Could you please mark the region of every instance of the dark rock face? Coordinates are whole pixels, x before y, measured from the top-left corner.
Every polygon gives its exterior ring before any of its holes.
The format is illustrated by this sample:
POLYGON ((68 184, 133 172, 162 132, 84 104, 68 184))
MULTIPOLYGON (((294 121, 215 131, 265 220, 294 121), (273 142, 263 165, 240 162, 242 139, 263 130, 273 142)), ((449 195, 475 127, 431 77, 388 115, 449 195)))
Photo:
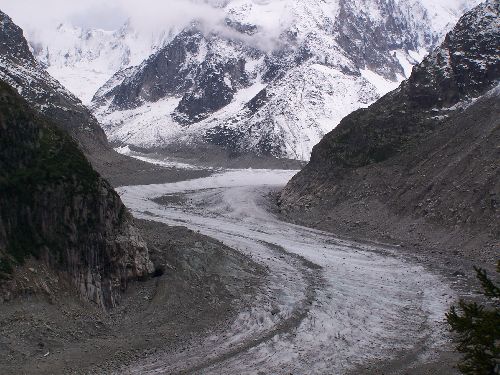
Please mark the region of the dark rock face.
MULTIPOLYGON (((265 56, 265 70, 263 74, 263 82, 269 83, 279 80, 285 76, 287 72, 305 62, 312 57, 307 48, 303 46, 297 50, 288 46, 283 46, 283 47, 265 56)), ((293 37, 289 39, 293 39, 293 37)))
POLYGON ((22 29, 12 22, 12 20, 7 15, 0 11, 0 54, 3 58, 7 56, 20 62, 28 61, 34 64, 35 60, 31 53, 27 42, 23 35, 22 29))
POLYGON ((500 4, 491 1, 487 2, 463 16, 453 30, 446 37, 442 45, 431 53, 422 63, 415 68, 407 84, 408 97, 413 103, 424 108, 452 106, 462 100, 480 95, 497 82, 500 75, 500 60, 498 59, 499 29, 500 24, 499 15, 500 4))
POLYGON ((168 95, 180 95, 193 86, 196 72, 199 62, 197 58, 202 51, 200 49, 204 39, 203 35, 194 28, 186 30, 177 36, 174 40, 143 63, 136 74, 124 80, 122 84, 108 93, 106 97, 113 97, 113 106, 117 109, 127 109, 136 107, 145 101, 156 101, 168 95))
MULTIPOLYGON (((498 168, 498 145, 500 141, 499 103, 500 93, 498 89, 500 74, 497 48, 500 42, 499 20, 500 4, 495 1, 487 1, 463 16, 441 45, 413 70, 412 76, 397 89, 366 109, 359 110, 348 116, 314 148, 310 163, 292 179, 280 196, 283 211, 301 218, 307 223, 346 214, 345 205, 352 207, 382 205, 398 218, 408 217, 438 226, 458 235, 467 233, 468 238, 498 238, 500 231, 498 224, 498 197, 500 193, 500 172, 498 168)), ((376 219, 368 225, 378 226, 376 219)), ((366 211, 367 218, 374 213, 366 211)))
POLYGON ((248 78, 245 71, 245 61, 241 59, 231 59, 223 64, 212 58, 205 61, 200 67, 200 71, 195 80, 196 83, 192 90, 185 94, 182 98, 176 110, 176 117, 180 123, 188 124, 197 122, 205 118, 210 114, 230 104, 237 89, 248 84, 248 78))
POLYGON ((257 26, 250 24, 243 23, 227 18, 225 20, 226 25, 231 28, 243 34, 252 35, 254 35, 258 30, 257 26))
POLYGON ((266 104, 268 100, 268 94, 266 89, 263 89, 253 98, 244 106, 249 109, 252 113, 256 112, 266 104))
POLYGON ((94 101, 102 101, 106 98, 112 98, 112 107, 118 110, 134 108, 146 102, 154 102, 169 96, 182 97, 173 115, 178 122, 185 125, 197 122, 227 105, 232 101, 234 93, 239 89, 248 85, 249 81, 245 69, 245 60, 238 58, 226 58, 213 53, 210 45, 218 42, 217 38, 213 35, 206 36, 194 25, 175 37, 173 41, 148 59, 128 77, 121 79, 123 72, 119 72, 111 79, 123 82, 106 92, 102 97, 96 97, 94 101))
MULTIPOLYGON (((395 73, 404 74, 396 58, 391 55, 389 51, 401 49, 406 50, 418 49, 418 36, 410 33, 404 17, 401 17, 400 10, 392 1, 377 1, 377 5, 383 14, 387 15, 387 20, 383 24, 377 25, 372 24, 371 20, 354 7, 357 5, 347 0, 341 0, 339 6, 339 17, 334 27, 339 45, 352 57, 358 67, 365 67, 389 79, 396 79, 395 73), (371 30, 367 34, 366 30, 371 30)), ((434 42, 430 33, 424 36, 426 43, 430 45, 434 42)))
MULTIPOLYGON (((93 169, 74 141, 49 120, 36 112, 6 84, 1 81, 0 89, 0 279, 7 283, 15 267, 31 256, 48 265, 73 283, 84 297, 103 307, 114 307, 118 301, 121 291, 125 289, 129 280, 146 277, 153 271, 146 245, 141 239, 118 195, 93 169)), ((11 291, 7 287, 2 294, 8 298, 11 291)))

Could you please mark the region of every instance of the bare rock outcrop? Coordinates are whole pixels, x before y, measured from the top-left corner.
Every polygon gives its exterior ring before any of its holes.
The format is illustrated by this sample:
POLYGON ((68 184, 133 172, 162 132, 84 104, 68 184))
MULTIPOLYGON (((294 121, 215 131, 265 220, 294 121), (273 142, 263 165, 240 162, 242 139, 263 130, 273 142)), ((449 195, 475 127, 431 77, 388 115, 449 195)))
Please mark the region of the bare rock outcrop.
POLYGON ((16 267, 23 264, 26 259, 33 257, 52 268, 69 281, 81 292, 82 296, 107 309, 116 305, 129 280, 147 277, 153 270, 146 244, 142 240, 118 194, 111 187, 92 167, 80 150, 76 142, 50 120, 32 108, 6 83, 0 82, 0 280, 2 284, 3 298, 7 299, 16 294, 16 267))

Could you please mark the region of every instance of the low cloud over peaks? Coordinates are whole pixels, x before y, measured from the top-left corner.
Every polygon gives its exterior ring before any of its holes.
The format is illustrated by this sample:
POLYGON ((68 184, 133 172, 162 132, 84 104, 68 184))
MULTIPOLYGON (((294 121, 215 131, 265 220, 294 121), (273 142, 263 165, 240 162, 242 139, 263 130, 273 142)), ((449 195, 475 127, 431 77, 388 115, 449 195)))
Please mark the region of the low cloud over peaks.
POLYGON ((109 0, 105 2, 98 0, 75 1, 57 0, 0 0, 0 9, 10 15, 16 23, 20 25, 31 39, 45 38, 51 30, 55 30, 61 23, 83 28, 95 28, 109 30, 117 30, 128 21, 135 31, 146 35, 181 29, 196 21, 207 31, 215 31, 229 37, 243 39, 262 49, 270 49, 274 47, 284 24, 277 21, 282 19, 283 5, 290 0, 249 0, 244 4, 239 0, 170 0, 166 1, 154 0, 109 0), (262 22, 259 26, 259 32, 251 36, 239 33, 226 27, 225 19, 229 8, 234 5, 236 10, 241 6, 247 9, 249 5, 257 15, 252 17, 252 22, 262 22), (258 13, 262 9, 263 18, 258 13))

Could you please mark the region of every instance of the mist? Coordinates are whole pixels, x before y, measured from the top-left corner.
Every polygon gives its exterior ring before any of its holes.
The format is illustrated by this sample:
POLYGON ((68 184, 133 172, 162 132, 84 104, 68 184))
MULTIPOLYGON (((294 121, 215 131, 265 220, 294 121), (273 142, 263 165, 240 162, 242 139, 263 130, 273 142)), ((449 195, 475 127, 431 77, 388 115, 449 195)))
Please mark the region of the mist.
POLYGON ((118 28, 129 19, 133 26, 142 31, 151 31, 167 27, 181 27, 186 25, 194 18, 200 19, 209 24, 215 25, 223 19, 224 13, 217 3, 200 0, 171 0, 167 1, 151 0, 109 0, 105 2, 98 0, 75 1, 55 0, 46 0, 42 1, 36 0, 0 0, 0 9, 12 17, 15 22, 27 31, 56 26, 61 23, 67 23, 84 28, 98 28, 108 30, 114 30, 118 28))
MULTIPOLYGON (((234 0, 170 0, 166 1, 154 0, 108 0, 104 2, 100 0, 73 1, 61 0, 0 0, 0 9, 12 17, 15 23, 22 27, 26 34, 31 40, 55 30, 61 23, 68 24, 86 29, 93 28, 108 30, 118 30, 127 20, 136 32, 148 35, 170 30, 180 30, 196 20, 206 33, 213 31, 234 39, 239 39, 248 44, 267 50, 274 48, 276 44, 283 27, 283 22, 278 22, 279 15, 276 15, 276 25, 272 22, 259 28, 259 32, 251 36, 238 33, 226 27, 225 22, 227 11, 225 7, 234 0)), ((259 7, 271 4, 283 3, 283 0, 252 0, 252 4, 259 7)))

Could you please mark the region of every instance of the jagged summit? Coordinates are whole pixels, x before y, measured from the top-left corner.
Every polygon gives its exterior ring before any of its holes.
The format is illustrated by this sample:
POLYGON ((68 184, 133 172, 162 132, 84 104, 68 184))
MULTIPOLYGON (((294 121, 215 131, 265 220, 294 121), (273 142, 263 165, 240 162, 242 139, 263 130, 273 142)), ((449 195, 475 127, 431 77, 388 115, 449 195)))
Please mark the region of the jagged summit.
MULTIPOLYGON (((366 0, 348 1, 342 0, 312 1, 286 0, 257 2, 249 0, 210 2, 215 8, 212 21, 198 19, 182 30, 168 29, 157 35, 154 42, 148 41, 130 27, 118 32, 76 32, 80 37, 74 38, 71 46, 62 48, 60 44, 39 42, 37 57, 48 64, 48 70, 72 86, 66 69, 78 69, 82 64, 100 72, 121 69, 94 94, 92 107, 112 142, 147 148, 163 147, 174 144, 187 148, 203 143, 215 144, 233 153, 247 152, 307 160, 314 145, 346 115, 356 109, 367 106, 382 95, 394 88, 410 73, 411 69, 442 37, 449 27, 475 0, 456 0, 449 2, 366 0), (132 53, 135 41, 141 40, 145 47, 141 53, 132 53), (131 54, 145 58, 142 63, 133 66, 131 54)), ((60 31, 65 35, 70 32, 64 28, 60 31)))

